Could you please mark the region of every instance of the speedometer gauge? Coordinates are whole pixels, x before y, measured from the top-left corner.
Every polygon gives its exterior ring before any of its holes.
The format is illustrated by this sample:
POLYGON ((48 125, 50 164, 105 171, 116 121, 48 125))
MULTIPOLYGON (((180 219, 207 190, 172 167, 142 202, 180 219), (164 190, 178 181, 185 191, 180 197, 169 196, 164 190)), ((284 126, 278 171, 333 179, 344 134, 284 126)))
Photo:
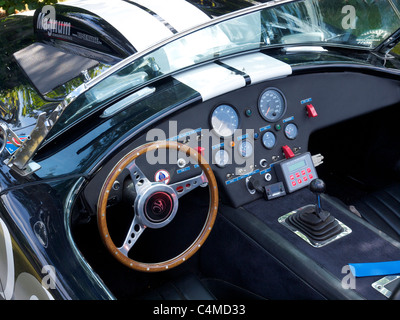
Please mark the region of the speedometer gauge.
POLYGON ((280 90, 273 88, 269 88, 264 91, 260 96, 258 108, 261 115, 264 119, 270 122, 275 122, 279 120, 283 116, 286 111, 286 100, 284 96, 280 90))
POLYGON ((219 136, 225 137, 232 136, 239 125, 239 116, 235 109, 229 105, 223 104, 215 108, 211 116, 211 126, 219 136))

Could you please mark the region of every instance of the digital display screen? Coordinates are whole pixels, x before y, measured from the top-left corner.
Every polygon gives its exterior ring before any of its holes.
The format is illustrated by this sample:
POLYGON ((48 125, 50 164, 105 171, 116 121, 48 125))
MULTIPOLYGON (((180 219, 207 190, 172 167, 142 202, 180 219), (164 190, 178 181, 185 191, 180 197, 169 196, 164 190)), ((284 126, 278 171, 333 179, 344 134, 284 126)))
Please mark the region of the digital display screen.
POLYGON ((288 166, 289 171, 292 172, 297 170, 302 167, 306 166, 306 161, 304 160, 300 161, 298 161, 295 163, 288 166))

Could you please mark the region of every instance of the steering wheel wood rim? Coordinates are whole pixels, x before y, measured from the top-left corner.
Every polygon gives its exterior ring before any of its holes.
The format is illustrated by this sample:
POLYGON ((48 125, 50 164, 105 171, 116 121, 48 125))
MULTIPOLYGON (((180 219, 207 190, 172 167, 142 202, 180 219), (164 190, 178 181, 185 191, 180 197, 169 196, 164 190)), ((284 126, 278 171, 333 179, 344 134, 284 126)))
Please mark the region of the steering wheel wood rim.
POLYGON ((200 153, 188 146, 180 143, 169 141, 158 141, 145 144, 136 148, 124 156, 111 170, 104 183, 99 196, 97 208, 97 218, 100 235, 103 242, 110 253, 120 262, 124 265, 132 269, 145 272, 155 272, 164 271, 175 267, 186 261, 196 253, 202 246, 210 233, 215 221, 218 209, 218 192, 217 183, 213 172, 210 166, 200 153), (121 172, 138 157, 156 149, 173 149, 183 152, 197 162, 202 170, 208 181, 209 195, 209 206, 206 220, 198 236, 190 246, 184 251, 175 257, 168 260, 155 263, 149 263, 137 261, 130 258, 126 255, 114 244, 109 233, 106 219, 107 215, 106 211, 108 198, 111 189, 114 183, 121 172))

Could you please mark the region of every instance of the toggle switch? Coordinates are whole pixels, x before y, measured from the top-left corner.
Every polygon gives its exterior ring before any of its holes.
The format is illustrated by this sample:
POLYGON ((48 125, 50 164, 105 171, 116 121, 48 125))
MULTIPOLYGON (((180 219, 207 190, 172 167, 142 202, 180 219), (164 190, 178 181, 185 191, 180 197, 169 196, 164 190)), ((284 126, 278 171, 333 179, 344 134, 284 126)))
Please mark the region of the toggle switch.
POLYGON ((308 117, 310 118, 314 118, 318 116, 318 115, 313 105, 312 104, 308 104, 307 106, 306 104, 306 109, 308 117))
POLYGON ((289 159, 294 157, 295 156, 293 152, 290 147, 286 145, 287 146, 283 146, 282 149, 286 159, 289 159))

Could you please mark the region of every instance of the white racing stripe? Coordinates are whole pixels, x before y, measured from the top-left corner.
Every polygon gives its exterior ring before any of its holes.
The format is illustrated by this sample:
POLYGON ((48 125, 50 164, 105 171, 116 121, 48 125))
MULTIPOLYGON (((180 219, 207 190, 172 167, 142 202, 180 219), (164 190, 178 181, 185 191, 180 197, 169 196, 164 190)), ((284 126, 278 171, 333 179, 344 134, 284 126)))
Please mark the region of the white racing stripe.
MULTIPOLYGON (((161 21, 141 8, 129 2, 120 0, 72 0, 60 3, 60 5, 73 6, 87 10, 99 16, 116 28, 138 51, 144 50, 154 44, 173 35, 173 32, 161 21)), ((147 7, 161 17, 179 31, 195 25, 196 23, 205 22, 207 17, 200 10, 183 0, 175 0, 167 1, 163 0, 137 1, 132 0, 143 6, 147 7)))
POLYGON ((205 101, 225 93, 244 87, 246 84, 244 77, 233 72, 217 64, 212 63, 207 65, 183 72, 174 76, 178 80, 200 93, 203 101, 205 101))
POLYGON ((222 60, 223 65, 213 63, 186 71, 179 73, 173 77, 187 85, 201 94, 203 101, 205 101, 220 95, 240 88, 246 86, 246 81, 244 75, 248 75, 251 80, 251 84, 253 84, 268 80, 285 77, 291 74, 292 70, 291 66, 274 58, 268 56, 261 53, 255 53, 222 60), (232 70, 237 70, 243 74, 236 73, 232 70), (233 68, 230 70, 229 67, 233 68))
POLYGON ((205 23, 211 19, 204 13, 193 5, 186 1, 178 0, 131 0, 140 5, 149 9, 157 14, 166 21, 179 32, 190 28, 199 24, 205 23))
POLYGON ((271 57, 261 53, 253 53, 255 54, 250 54, 222 60, 223 63, 239 71, 243 72, 249 76, 251 80, 251 84, 253 84, 272 79, 285 77, 292 74, 292 69, 290 65, 271 57))

